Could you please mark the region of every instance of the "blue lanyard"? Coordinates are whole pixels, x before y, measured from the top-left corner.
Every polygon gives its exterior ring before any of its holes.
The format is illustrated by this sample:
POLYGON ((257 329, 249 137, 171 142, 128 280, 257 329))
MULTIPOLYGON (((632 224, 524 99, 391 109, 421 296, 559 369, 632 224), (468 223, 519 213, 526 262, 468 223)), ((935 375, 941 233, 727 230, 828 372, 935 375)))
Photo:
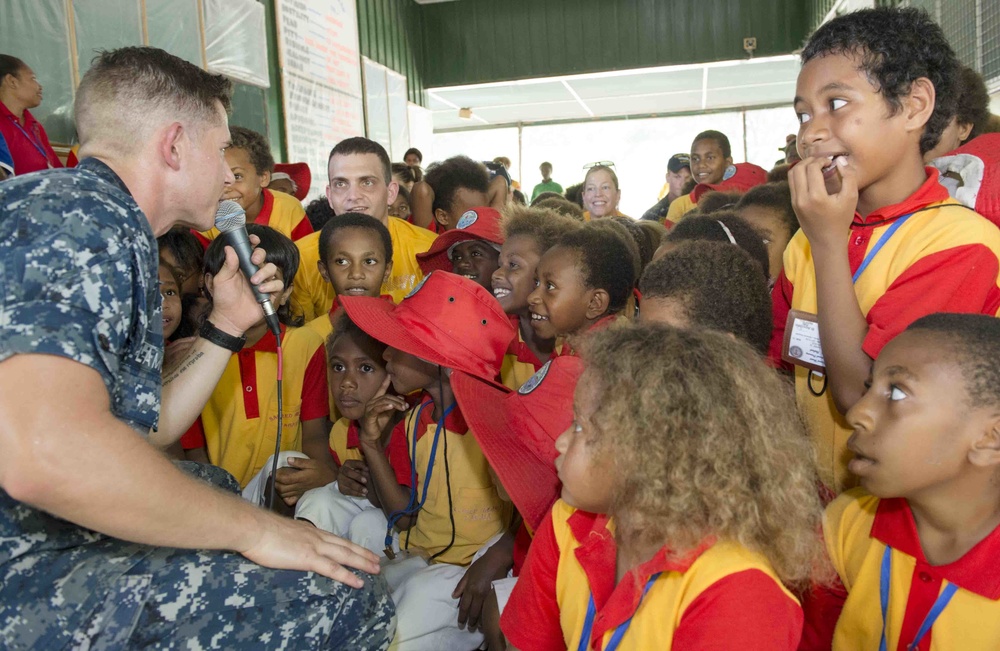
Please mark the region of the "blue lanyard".
POLYGON ((46 152, 39 142, 32 137, 24 127, 22 127, 16 118, 11 118, 11 122, 15 125, 36 149, 46 161, 48 167, 52 168, 51 162, 46 152))
POLYGON ((855 284, 860 277, 881 249, 895 233, 914 213, 911 212, 897 219, 883 234, 872 249, 870 250, 853 276, 852 280, 855 284))
POLYGON ((433 401, 428 401, 421 404, 417 412, 413 428, 411 446, 411 481, 410 498, 407 506, 404 510, 395 512, 389 516, 385 542, 386 546, 390 547, 392 543, 392 529, 400 519, 407 515, 417 512, 422 509, 427 498, 429 485, 432 474, 440 434, 444 427, 446 417, 453 411, 457 403, 452 403, 442 414, 436 428, 424 481, 423 494, 419 504, 415 506, 417 478, 416 473, 416 454, 418 429, 422 412, 433 401))
MULTIPOLYGON (((656 573, 651 576, 646 584, 635 611, 629 618, 615 629, 604 651, 615 651, 619 645, 637 611, 641 605, 643 599, 653 584, 659 577, 661 573, 656 573)), ((596 616, 596 608, 594 599, 592 593, 589 598, 588 607, 580 641, 578 647, 578 651, 587 651, 590 647, 590 640, 592 633, 593 624, 596 616)))
MULTIPOLYGON (((921 640, 925 637, 948 604, 958 589, 956 585, 947 582, 945 587, 926 615, 917 632, 914 639, 905 649, 910 650, 916 650, 921 640)), ((887 651, 887 616, 891 576, 891 548, 887 545, 882 558, 880 584, 880 599, 883 624, 879 651, 887 651)))

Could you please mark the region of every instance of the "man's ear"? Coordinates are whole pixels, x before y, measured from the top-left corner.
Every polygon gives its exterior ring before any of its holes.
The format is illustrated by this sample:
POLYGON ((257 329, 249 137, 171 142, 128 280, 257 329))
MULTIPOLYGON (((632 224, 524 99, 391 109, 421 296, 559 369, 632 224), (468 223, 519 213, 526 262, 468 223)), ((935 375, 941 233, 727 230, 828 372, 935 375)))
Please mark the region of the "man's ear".
POLYGON ((610 299, 609 295, 605 289, 594 289, 590 291, 590 296, 587 304, 586 317, 589 320, 595 320, 605 315, 609 309, 610 299))
POLYGON ((178 171, 180 167, 182 142, 185 138, 185 133, 183 125, 177 121, 167 126, 160 134, 157 145, 158 151, 164 163, 173 170, 178 171))
POLYGON ((388 191, 387 200, 387 206, 390 206, 395 201, 399 191, 399 184, 395 180, 391 180, 387 187, 388 191))
POLYGON ((1000 415, 997 415, 983 434, 973 444, 968 454, 968 459, 971 464, 978 467, 987 468, 991 467, 995 468, 1000 467, 1000 415))
POLYGON ((934 85, 928 78, 922 77, 912 81, 909 93, 903 100, 905 123, 908 131, 923 131, 935 108, 936 92, 934 85))

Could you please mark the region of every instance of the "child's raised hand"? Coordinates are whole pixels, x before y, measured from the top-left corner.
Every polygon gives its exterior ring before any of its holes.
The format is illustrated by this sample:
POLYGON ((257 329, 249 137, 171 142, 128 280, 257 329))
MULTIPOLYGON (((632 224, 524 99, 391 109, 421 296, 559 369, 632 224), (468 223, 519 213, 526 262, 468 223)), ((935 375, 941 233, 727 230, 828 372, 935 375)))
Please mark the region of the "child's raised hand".
POLYGON ((409 408, 402 397, 386 393, 391 383, 391 377, 387 376, 373 398, 367 403, 364 415, 362 419, 359 438, 362 445, 379 445, 384 431, 393 418, 394 412, 399 411, 405 411, 409 408))
POLYGON ((790 170, 788 177, 793 207, 802 228, 812 247, 843 247, 857 208, 859 192, 855 170, 839 155, 833 162, 832 177, 825 179, 824 170, 830 168, 831 160, 824 156, 806 158, 790 170))
POLYGON ((344 462, 341 467, 338 480, 338 487, 341 493, 348 496, 360 498, 365 498, 368 494, 367 486, 369 475, 367 464, 361 460, 349 459, 344 462))

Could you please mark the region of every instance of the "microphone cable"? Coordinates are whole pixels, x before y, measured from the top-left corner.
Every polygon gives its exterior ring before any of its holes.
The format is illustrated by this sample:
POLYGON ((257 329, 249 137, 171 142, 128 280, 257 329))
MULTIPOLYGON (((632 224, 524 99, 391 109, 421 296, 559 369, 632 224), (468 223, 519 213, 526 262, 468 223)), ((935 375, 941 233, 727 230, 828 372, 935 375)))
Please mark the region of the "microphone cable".
POLYGON ((283 352, 280 331, 273 333, 276 342, 277 364, 277 431, 275 445, 270 474, 270 487, 265 500, 265 506, 268 510, 272 510, 275 503, 276 493, 275 485, 283 433, 283 352))

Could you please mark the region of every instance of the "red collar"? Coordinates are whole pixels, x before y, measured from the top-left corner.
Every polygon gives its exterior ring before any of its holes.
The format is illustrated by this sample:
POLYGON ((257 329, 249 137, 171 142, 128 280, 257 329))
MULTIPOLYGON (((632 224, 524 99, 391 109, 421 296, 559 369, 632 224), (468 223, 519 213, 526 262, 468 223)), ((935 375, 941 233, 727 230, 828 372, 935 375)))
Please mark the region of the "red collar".
MULTIPOLYGON (((466 434, 469 428, 466 423, 459 407, 457 405, 445 419, 444 425, 445 429, 452 433, 459 434, 466 434)), ((420 411, 420 419, 417 426, 417 430, 418 438, 426 432, 428 426, 436 423, 433 417, 434 406, 432 401, 429 396, 424 394, 424 403, 427 403, 427 407, 420 411)))
POLYGON ((509 316, 511 324, 515 328, 517 335, 510 343, 506 352, 507 355, 514 355, 518 362, 532 364, 536 371, 540 369, 543 364, 536 356, 522 338, 520 328, 520 318, 515 315, 509 316))
POLYGON ((274 201, 274 197, 271 191, 264 187, 261 192, 263 199, 263 203, 261 209, 253 223, 264 226, 268 226, 272 215, 274 201))
POLYGON ((346 440, 346 447, 349 449, 355 449, 360 447, 359 430, 359 425, 357 421, 352 420, 349 423, 346 440))
POLYGON ((649 578, 659 572, 674 572, 685 573, 691 566, 714 542, 707 541, 681 559, 669 558, 667 546, 660 549, 653 558, 626 574, 616 587, 617 547, 609 523, 609 516, 577 510, 568 518, 567 523, 575 539, 580 543, 575 551, 575 555, 586 575, 596 608, 602 615, 593 631, 594 639, 599 639, 606 632, 623 623, 634 614, 649 578))
MULTIPOLYGON (((945 580, 963 589, 995 601, 1000 599, 1000 564, 996 563, 1000 551, 1000 528, 999 526, 962 557, 953 563, 928 567, 945 580)), ((927 564, 920 542, 912 511, 904 498, 880 499, 871 530, 872 537, 897 550, 915 558, 917 562, 927 564)))
POLYGON ((23 115, 23 123, 18 118, 7 106, 0 101, 0 116, 4 116, 17 122, 23 127, 27 129, 31 125, 37 121, 28 109, 25 109, 23 115))
MULTIPOLYGON (((255 352, 277 353, 277 347, 275 339, 270 331, 266 331, 263 337, 257 342, 249 348, 244 348, 243 352, 251 351, 255 352)), ((281 339, 284 344, 287 329, 284 324, 280 324, 281 339)))
POLYGON ((863 219, 857 211, 852 226, 865 226, 874 222, 879 224, 896 218, 935 203, 943 201, 949 198, 949 194, 946 188, 939 183, 939 174, 937 169, 933 167, 926 167, 927 179, 916 191, 900 203, 882 207, 874 211, 863 219))

